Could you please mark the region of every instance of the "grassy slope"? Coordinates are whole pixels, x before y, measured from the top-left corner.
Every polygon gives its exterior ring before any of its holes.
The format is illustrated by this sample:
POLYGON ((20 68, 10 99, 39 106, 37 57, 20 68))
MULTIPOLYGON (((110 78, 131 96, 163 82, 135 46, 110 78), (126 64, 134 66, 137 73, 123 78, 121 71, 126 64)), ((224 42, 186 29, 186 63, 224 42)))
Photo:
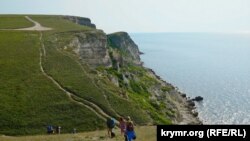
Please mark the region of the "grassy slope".
MULTIPOLYGON (((78 131, 93 130, 97 128, 102 128, 106 125, 96 115, 84 107, 75 104, 69 101, 65 94, 59 90, 54 84, 41 74, 39 67, 39 35, 35 32, 24 32, 2 31, 0 33, 0 71, 1 77, 0 84, 0 113, 5 113, 0 115, 0 129, 0 134, 13 135, 36 134, 45 133, 45 126, 48 124, 59 125, 63 127, 63 133, 71 132, 72 128, 76 127, 78 131)), ((45 64, 45 71, 51 75, 61 84, 66 88, 81 97, 92 101, 104 109, 108 113, 114 115, 114 110, 121 115, 125 116, 130 115, 138 123, 147 123, 149 120, 148 116, 137 105, 138 103, 129 101, 122 98, 117 95, 120 90, 109 82, 105 78, 101 81, 107 84, 97 84, 98 80, 102 79, 95 74, 90 74, 88 66, 82 66, 88 71, 87 75, 81 68, 72 55, 70 58, 64 52, 62 53, 56 49, 61 44, 51 44, 55 36, 62 39, 70 37, 76 31, 87 32, 85 31, 95 30, 88 27, 77 25, 61 18, 57 16, 30 16, 35 20, 45 26, 54 28, 53 31, 44 32, 44 40, 47 53, 47 58, 44 60, 45 64), (66 37, 62 37, 62 33, 68 33, 66 37), (107 95, 107 101, 103 96, 103 94, 107 95)), ((65 43, 61 41, 62 45, 65 43)))
POLYGON ((70 34, 74 33, 70 31, 78 31, 80 30, 84 32, 90 30, 95 30, 84 26, 77 25, 67 20, 65 20, 57 16, 47 16, 39 17, 33 16, 35 17, 31 17, 36 20, 40 23, 45 26, 54 28, 55 30, 51 32, 46 33, 44 39, 45 46, 47 55, 44 61, 45 71, 58 81, 63 87, 79 96, 96 103, 106 112, 114 116, 115 114, 104 99, 103 94, 96 88, 94 84, 90 83, 91 81, 76 62, 71 58, 63 54, 57 50, 57 44, 51 42, 56 36, 62 32, 70 32, 70 34))
POLYGON ((22 28, 29 27, 33 26, 33 23, 29 22, 24 16, 17 16, 3 15, 5 16, 0 16, 0 29, 11 29, 22 28))
MULTIPOLYGON (((117 112, 121 115, 126 116, 130 115, 136 122, 144 124, 149 121, 148 117, 137 105, 130 101, 125 100, 117 96, 117 93, 113 93, 104 89, 96 84, 98 83, 93 81, 96 79, 99 80, 102 78, 96 78, 96 74, 91 76, 90 74, 85 72, 84 70, 88 70, 87 66, 82 65, 83 70, 77 62, 79 60, 73 56, 69 57, 67 53, 59 50, 69 43, 67 41, 72 39, 74 34, 75 30, 83 32, 88 32, 90 29, 98 34, 99 31, 83 26, 76 25, 60 18, 58 19, 66 28, 59 28, 54 21, 56 19, 51 17, 42 18, 38 18, 34 17, 34 19, 38 21, 43 25, 48 27, 52 27, 58 30, 53 32, 46 34, 45 40, 45 44, 47 55, 45 62, 45 68, 48 73, 52 76, 67 89, 72 92, 81 97, 95 103, 99 106, 106 112, 113 116, 115 116, 117 112), (104 94, 106 95, 108 100, 105 99, 104 94), (54 42, 55 38, 57 39, 56 43, 54 42)), ((112 83, 108 83, 108 87, 112 87, 112 83)), ((117 92, 119 88, 115 88, 117 92)))
POLYGON ((166 109, 165 106, 167 104, 163 103, 160 103, 159 105, 153 102, 157 102, 149 97, 151 96, 150 92, 147 91, 147 88, 149 88, 154 85, 157 85, 157 80, 149 75, 145 69, 141 67, 131 66, 125 71, 136 72, 138 78, 140 78, 137 81, 133 80, 130 81, 130 86, 128 89, 129 93, 134 93, 129 95, 133 100, 138 102, 143 108, 143 109, 147 110, 150 115, 153 119, 155 124, 171 124, 171 120, 168 117, 162 110, 166 109))
MULTIPOLYGON (((98 105, 111 115, 115 116, 114 110, 119 114, 125 116, 130 115, 137 123, 144 124, 149 122, 150 120, 145 112, 145 111, 150 114, 151 118, 153 118, 155 122, 153 123, 163 124, 161 123, 168 124, 172 122, 166 118, 165 114, 159 112, 159 108, 164 108, 164 106, 160 107, 156 107, 154 103, 149 100, 149 93, 141 89, 137 90, 136 91, 136 87, 150 87, 152 82, 155 82, 154 78, 149 77, 144 69, 139 67, 132 67, 125 68, 124 72, 128 71, 137 73, 141 74, 140 78, 142 82, 131 82, 134 87, 127 91, 130 93, 131 100, 129 101, 122 98, 118 95, 121 90, 108 81, 107 82, 107 78, 103 78, 99 77, 95 74, 91 75, 91 73, 85 73, 76 62, 78 59, 73 56, 68 57, 69 53, 63 51, 64 46, 68 44, 75 37, 73 32, 80 31, 85 33, 89 31, 98 33, 98 31, 87 27, 83 26, 76 25, 70 22, 59 17, 47 16, 46 18, 42 17, 32 17, 43 25, 48 27, 52 27, 58 30, 55 32, 46 34, 45 43, 46 48, 47 52, 47 56, 45 66, 46 71, 64 86, 64 87, 73 92, 77 95, 83 98, 90 100, 98 105), (57 22, 53 22, 56 18, 61 24, 57 26, 57 22), (104 98, 104 94, 107 96, 107 100, 104 98), (56 43, 52 42, 57 39, 56 43), (62 24, 65 28, 61 28, 62 24)), ((81 65, 85 70, 89 70, 87 66, 81 65)))
POLYGON ((53 33, 63 32, 72 31, 80 31, 78 30, 85 31, 92 30, 94 29, 84 26, 80 26, 82 25, 75 24, 72 22, 68 20, 63 19, 61 16, 29 16, 36 21, 37 21, 42 25, 46 27, 50 27, 54 29, 54 30, 49 33, 53 33))
MULTIPOLYGON (((121 87, 126 91, 127 91, 128 95, 131 100, 136 102, 140 107, 142 109, 146 111, 154 121, 153 123, 156 124, 171 124, 171 119, 170 121, 169 115, 165 115, 167 114, 161 111, 166 109, 164 102, 159 105, 154 103, 155 101, 150 98, 151 94, 147 91, 147 87, 148 89, 159 82, 149 74, 148 73, 143 67, 137 66, 133 66, 127 65, 129 66, 124 67, 118 72, 117 70, 113 69, 106 69, 104 70, 108 72, 108 74, 113 74, 113 76, 117 77, 120 82, 121 87), (125 84, 123 84, 123 80, 120 80, 119 74, 125 73, 129 73, 136 75, 137 79, 136 81, 132 79, 130 79, 129 86, 125 86, 125 84)), ((117 107, 122 106, 121 104, 117 107)), ((167 111, 170 112, 172 111, 167 111)))
MULTIPOLYGON (((141 66, 137 66, 130 63, 126 64, 125 62, 123 65, 119 70, 117 70, 116 65, 116 61, 113 57, 115 53, 115 57, 117 54, 121 55, 123 57, 127 57, 127 58, 131 57, 131 54, 128 54, 126 50, 123 49, 125 48, 117 47, 108 37, 108 44, 109 50, 113 65, 113 68, 103 69, 108 72, 109 76, 111 74, 119 80, 119 86, 126 90, 129 95, 128 95, 132 101, 136 101, 140 107, 148 113, 153 120, 155 125, 156 124, 171 124, 171 118, 175 113, 176 112, 166 108, 166 104, 164 100, 159 100, 157 101, 150 96, 152 95, 149 91, 149 89, 153 87, 158 87, 156 88, 161 89, 161 82, 154 77, 150 72, 143 67, 141 66), (121 76, 124 74, 128 74, 133 75, 133 77, 129 77, 127 81, 129 81, 129 84, 125 84, 128 82, 125 82, 123 77, 121 76)), ((111 34, 115 37, 119 39, 119 36, 124 36, 124 33, 119 32, 111 34)), ((164 95, 169 95, 165 93, 164 95)), ((170 88, 171 90, 174 88, 170 88)))
POLYGON ((87 76, 81 69, 79 65, 73 60, 71 58, 64 55, 57 51, 55 46, 52 45, 47 42, 45 45, 47 53, 45 64, 45 68, 48 73, 52 76, 59 82, 68 90, 74 92, 75 94, 88 100, 96 103, 101 107, 107 112, 112 115, 115 115, 110 108, 107 103, 104 99, 103 95, 95 86, 87 76))
MULTIPOLYGON (((122 141, 125 139, 120 135, 120 131, 117 129, 116 128, 115 132, 117 136, 113 139, 108 138, 106 130, 104 131, 89 132, 76 134, 55 135, 47 136, 36 136, 18 137, 0 137, 0 140, 9 141, 98 141, 122 141)), ((145 127, 136 127, 135 130, 137 135, 137 139, 135 140, 144 141, 156 141, 156 128, 153 126, 149 126, 145 127)))
POLYGON ((0 31, 0 90, 0 134, 13 135, 38 134, 46 133, 46 125, 50 124, 63 126, 64 132, 71 132, 73 128, 77 128, 79 131, 94 130, 98 128, 102 128, 105 126, 102 120, 100 119, 93 113, 84 107, 78 105, 69 101, 68 97, 53 84, 52 82, 42 75, 39 66, 39 49, 40 45, 39 40, 39 34, 34 32, 24 32, 4 31, 0 31))

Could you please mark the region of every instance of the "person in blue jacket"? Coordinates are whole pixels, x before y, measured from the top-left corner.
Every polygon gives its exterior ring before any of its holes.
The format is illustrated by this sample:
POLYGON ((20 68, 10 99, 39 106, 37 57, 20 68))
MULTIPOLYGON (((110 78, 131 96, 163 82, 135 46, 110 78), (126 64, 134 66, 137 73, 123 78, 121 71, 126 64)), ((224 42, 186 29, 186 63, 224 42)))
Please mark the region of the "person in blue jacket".
POLYGON ((131 141, 136 139, 136 135, 134 129, 134 124, 131 120, 130 117, 128 117, 127 122, 125 136, 125 141, 131 141))
POLYGON ((112 137, 112 133, 115 134, 113 133, 113 129, 115 126, 115 119, 113 118, 107 118, 107 122, 106 122, 108 130, 108 136, 112 138, 114 135, 113 135, 112 137))

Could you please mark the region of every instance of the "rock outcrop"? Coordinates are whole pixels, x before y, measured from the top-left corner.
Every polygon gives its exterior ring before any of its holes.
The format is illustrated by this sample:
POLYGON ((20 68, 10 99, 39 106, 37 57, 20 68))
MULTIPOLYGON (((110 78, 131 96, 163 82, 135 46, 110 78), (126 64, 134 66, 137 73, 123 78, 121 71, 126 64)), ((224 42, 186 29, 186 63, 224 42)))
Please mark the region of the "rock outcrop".
POLYGON ((91 31, 87 31, 76 33, 74 34, 74 38, 72 38, 67 48, 69 47, 74 53, 78 55, 81 61, 88 64, 92 67, 94 68, 100 66, 110 66, 115 64, 118 68, 123 65, 126 64, 141 65, 142 63, 140 59, 140 52, 137 45, 134 42, 126 32, 121 32, 108 35, 107 35, 103 32, 98 30, 95 30, 91 31), (110 48, 112 51, 109 52, 110 48))
POLYGON ((119 50, 122 55, 117 61, 121 63, 121 64, 128 63, 133 63, 135 65, 141 65, 142 63, 140 59, 140 52, 137 45, 134 42, 126 32, 119 32, 115 33, 107 35, 108 37, 108 41, 111 47, 112 47, 119 50))
POLYGON ((203 97, 199 96, 196 97, 191 100, 196 101, 198 102, 203 101, 203 97))
POLYGON ((88 18, 73 16, 64 16, 64 20, 65 19, 69 20, 77 24, 87 26, 92 28, 96 28, 96 25, 90 22, 92 21, 88 18))
POLYGON ((90 67, 105 66, 107 67, 111 65, 111 61, 108 53, 107 44, 107 37, 104 32, 98 31, 91 31, 87 32, 83 32, 75 33, 74 36, 69 45, 70 48, 72 48, 73 52, 78 55, 81 61, 85 63, 89 64, 90 67))
MULTIPOLYGON (((87 63, 92 68, 97 68, 99 75, 104 78, 108 78, 109 82, 101 83, 99 83, 100 87, 109 88, 109 83, 114 85, 116 89, 115 93, 119 93, 121 97, 129 100, 129 96, 131 93, 137 95, 143 95, 147 97, 145 101, 152 109, 147 111, 151 117, 151 118, 160 123, 168 123, 169 120, 174 123, 189 123, 197 124, 200 122, 197 117, 199 113, 191 111, 195 109, 195 102, 191 99, 187 99, 186 95, 179 93, 177 89, 173 86, 160 78, 153 70, 143 67, 140 57, 141 52, 140 52, 138 47, 131 38, 127 32, 119 32, 107 35, 102 31, 93 29, 95 30, 74 32, 69 41, 69 44, 64 49, 74 52, 82 63, 87 63), (160 119, 163 117, 168 119, 160 119), (153 116, 152 113, 156 113, 153 116)), ((79 20, 78 17, 67 17, 72 21, 74 21, 79 24, 79 20)), ((202 99, 198 97, 197 101, 202 99)))

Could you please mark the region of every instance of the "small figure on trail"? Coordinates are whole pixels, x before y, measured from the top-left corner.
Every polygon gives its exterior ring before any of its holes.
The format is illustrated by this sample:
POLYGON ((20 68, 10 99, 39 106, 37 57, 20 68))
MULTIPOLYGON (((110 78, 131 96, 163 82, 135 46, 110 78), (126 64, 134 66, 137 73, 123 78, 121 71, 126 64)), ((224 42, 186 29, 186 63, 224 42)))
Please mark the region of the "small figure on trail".
POLYGON ((58 126, 56 128, 56 133, 59 134, 61 133, 61 128, 62 127, 58 126))
POLYGON ((49 134, 53 134, 54 132, 53 126, 52 125, 48 125, 50 126, 47 126, 47 133, 49 134))
POLYGON ((125 136, 123 135, 125 135, 126 127, 126 122, 123 117, 120 117, 119 122, 119 126, 121 131, 121 135, 125 136))
POLYGON ((74 128, 72 133, 75 134, 76 134, 76 128, 74 128))
MULTIPOLYGON (((113 129, 115 126, 115 120, 112 118, 107 118, 107 123, 106 121, 108 130, 108 136, 112 138, 113 129)), ((113 134, 113 136, 114 136, 114 135, 113 134)))

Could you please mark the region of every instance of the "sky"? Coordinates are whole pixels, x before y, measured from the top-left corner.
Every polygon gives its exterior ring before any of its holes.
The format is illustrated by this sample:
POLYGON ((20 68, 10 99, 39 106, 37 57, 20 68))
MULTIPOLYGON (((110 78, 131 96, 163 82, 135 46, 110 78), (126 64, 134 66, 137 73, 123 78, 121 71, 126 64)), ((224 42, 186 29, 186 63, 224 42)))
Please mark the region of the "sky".
POLYGON ((136 32, 238 32, 245 32, 250 33, 250 0, 0 0, 0 14, 47 14, 72 15, 86 17, 90 18, 97 26, 97 28, 102 29, 108 33, 119 31, 136 32))

